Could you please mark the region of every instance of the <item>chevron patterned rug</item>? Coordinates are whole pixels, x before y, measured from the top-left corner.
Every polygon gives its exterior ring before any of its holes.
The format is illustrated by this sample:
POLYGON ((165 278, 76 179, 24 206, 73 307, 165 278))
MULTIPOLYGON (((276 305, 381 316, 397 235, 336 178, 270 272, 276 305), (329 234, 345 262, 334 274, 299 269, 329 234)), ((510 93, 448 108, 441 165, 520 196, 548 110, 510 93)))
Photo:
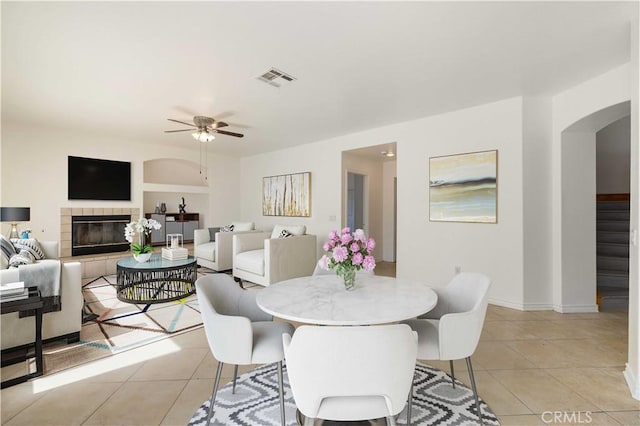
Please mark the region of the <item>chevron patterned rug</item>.
MULTIPOLYGON (((277 426, 281 424, 279 404, 277 370, 275 363, 255 369, 238 377, 235 395, 231 391, 231 382, 218 391, 212 425, 242 426, 249 425, 270 425, 277 426)), ((412 425, 435 425, 442 426, 475 425, 479 424, 472 391, 458 380, 455 390, 452 386, 450 378, 446 373, 419 362, 416 368, 412 414, 412 425)), ((285 417, 287 426, 293 426, 297 424, 295 404, 289 386, 285 367, 285 417)), ((385 418, 373 421, 351 422, 317 421, 315 425, 331 426, 386 425, 385 418)), ((194 414, 188 426, 205 426, 209 405, 207 399, 194 414)), ((497 418, 484 401, 480 400, 483 421, 484 425, 499 425, 497 418)), ((406 411, 403 411, 396 420, 398 425, 406 425, 406 411)))

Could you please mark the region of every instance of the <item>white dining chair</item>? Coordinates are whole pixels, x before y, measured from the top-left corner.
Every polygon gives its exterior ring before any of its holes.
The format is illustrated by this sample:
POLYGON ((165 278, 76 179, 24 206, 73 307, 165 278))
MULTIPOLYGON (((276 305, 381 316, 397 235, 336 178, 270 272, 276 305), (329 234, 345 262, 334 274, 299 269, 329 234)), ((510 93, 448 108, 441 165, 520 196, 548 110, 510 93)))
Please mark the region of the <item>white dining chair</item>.
POLYGON ((455 380, 452 361, 465 358, 474 395, 476 410, 482 425, 482 418, 475 379, 473 373, 471 358, 476 349, 482 330, 488 303, 488 292, 490 285, 490 279, 485 275, 478 273, 458 273, 445 288, 437 290, 438 296, 438 301, 436 306, 431 312, 416 319, 403 321, 418 333, 418 346, 417 359, 422 360, 437 360, 450 361, 452 383, 455 388, 455 380))
POLYGON ((305 416, 305 426, 312 425, 315 418, 336 421, 351 421, 386 417, 388 425, 395 425, 395 417, 404 407, 412 385, 417 349, 417 336, 406 324, 342 327, 338 326, 299 326, 294 335, 283 335, 284 348, 290 387, 298 410, 305 416))
POLYGON ((283 379, 282 373, 284 355, 281 335, 293 333, 294 327, 289 323, 272 321, 272 316, 259 309, 255 301, 256 291, 243 290, 238 287, 233 278, 226 274, 210 274, 197 279, 196 284, 197 297, 202 316, 206 336, 212 353, 218 363, 206 425, 210 422, 214 409, 215 400, 224 363, 234 364, 234 375, 232 392, 235 393, 235 389, 238 365, 278 363, 278 372, 281 420, 285 426, 283 379))

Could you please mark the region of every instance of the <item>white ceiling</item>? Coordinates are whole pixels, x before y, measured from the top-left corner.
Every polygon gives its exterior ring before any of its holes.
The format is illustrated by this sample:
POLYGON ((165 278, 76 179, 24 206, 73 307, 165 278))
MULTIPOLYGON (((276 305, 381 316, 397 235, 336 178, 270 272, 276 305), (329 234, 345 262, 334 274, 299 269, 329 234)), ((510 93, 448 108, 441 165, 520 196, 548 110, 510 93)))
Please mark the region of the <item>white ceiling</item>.
POLYGON ((231 123, 229 130, 246 134, 243 140, 219 135, 208 151, 244 156, 310 142, 519 95, 554 94, 629 61, 629 21, 638 8, 637 2, 169 2, 42 2, 1 2, 2 23, 2 121, 87 130, 130 141, 197 146, 188 133, 164 134, 164 130, 181 128, 166 118, 190 121, 194 115, 210 115, 231 123), (275 88, 255 79, 273 66, 298 78, 287 87, 275 88))

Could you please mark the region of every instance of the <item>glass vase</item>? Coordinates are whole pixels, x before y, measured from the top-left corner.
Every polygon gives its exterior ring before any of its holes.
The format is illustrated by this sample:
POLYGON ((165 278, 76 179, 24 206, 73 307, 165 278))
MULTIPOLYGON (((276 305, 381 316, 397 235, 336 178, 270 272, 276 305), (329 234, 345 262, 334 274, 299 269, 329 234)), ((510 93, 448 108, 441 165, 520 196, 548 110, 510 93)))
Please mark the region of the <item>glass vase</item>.
POLYGON ((351 268, 350 268, 343 270, 342 276, 344 283, 345 289, 347 290, 351 290, 354 288, 355 284, 356 274, 356 270, 351 268))

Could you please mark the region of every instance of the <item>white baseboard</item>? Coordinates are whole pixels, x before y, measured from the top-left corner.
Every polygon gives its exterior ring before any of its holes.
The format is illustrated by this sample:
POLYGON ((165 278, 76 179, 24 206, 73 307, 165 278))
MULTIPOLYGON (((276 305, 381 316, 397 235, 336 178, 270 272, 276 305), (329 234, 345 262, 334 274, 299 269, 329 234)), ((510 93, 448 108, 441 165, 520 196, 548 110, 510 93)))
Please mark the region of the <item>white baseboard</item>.
POLYGON ((599 312, 597 303, 592 305, 554 305, 553 310, 560 313, 595 313, 599 312))
POLYGON ((552 310, 561 313, 589 313, 598 312, 598 305, 557 305, 541 303, 525 303, 527 304, 516 303, 500 299, 493 298, 489 298, 489 303, 495 305, 518 310, 523 311, 548 311, 552 310))
POLYGON ((526 303, 523 305, 525 311, 549 311, 553 310, 553 305, 551 304, 535 303, 526 303))
POLYGON ((632 397, 637 400, 640 400, 640 383, 634 375, 630 368, 628 362, 625 369, 623 373, 628 386, 631 392, 632 397))
POLYGON ((504 307, 519 310, 524 310, 524 308, 522 304, 514 303, 509 301, 493 298, 489 298, 488 302, 490 304, 504 307))

